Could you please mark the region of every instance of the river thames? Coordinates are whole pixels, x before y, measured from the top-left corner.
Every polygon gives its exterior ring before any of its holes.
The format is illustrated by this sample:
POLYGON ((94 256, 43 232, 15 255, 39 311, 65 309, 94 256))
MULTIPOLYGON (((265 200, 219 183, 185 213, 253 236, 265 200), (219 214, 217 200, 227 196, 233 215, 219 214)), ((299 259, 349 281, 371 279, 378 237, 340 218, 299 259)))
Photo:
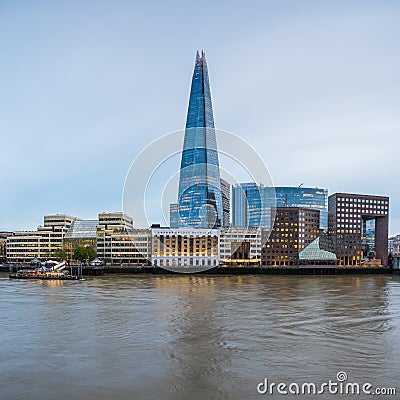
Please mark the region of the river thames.
MULTIPOLYGON (((369 382, 375 387, 396 387, 399 381, 400 359, 400 278, 395 276, 370 275, 360 276, 185 276, 171 275, 157 276, 145 275, 90 277, 83 281, 9 281, 7 274, 0 274, 1 317, 0 340, 0 395, 2 399, 114 399, 178 399, 209 400, 218 399, 309 398, 304 396, 262 395, 257 393, 257 385, 265 379, 275 382, 326 382, 342 371, 347 373, 349 382, 369 382)), ((319 398, 344 397, 327 395, 319 398)))

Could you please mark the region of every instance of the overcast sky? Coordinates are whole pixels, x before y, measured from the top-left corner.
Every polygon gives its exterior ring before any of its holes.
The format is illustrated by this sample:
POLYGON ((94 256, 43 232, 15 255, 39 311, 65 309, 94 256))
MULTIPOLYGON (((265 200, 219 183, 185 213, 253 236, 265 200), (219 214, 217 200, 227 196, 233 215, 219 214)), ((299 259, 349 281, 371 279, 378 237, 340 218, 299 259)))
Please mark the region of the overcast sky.
POLYGON ((105 1, 4 1, 0 1, 0 133, 1 165, 0 230, 33 229, 42 222, 43 214, 66 213, 83 218, 96 218, 98 212, 121 210, 122 189, 130 164, 143 147, 164 134, 184 128, 195 51, 204 48, 208 62, 216 127, 237 134, 256 148, 267 164, 275 185, 323 187, 330 191, 389 195, 391 199, 390 234, 400 233, 400 195, 398 159, 400 139, 400 1, 200 1, 165 2, 105 1))

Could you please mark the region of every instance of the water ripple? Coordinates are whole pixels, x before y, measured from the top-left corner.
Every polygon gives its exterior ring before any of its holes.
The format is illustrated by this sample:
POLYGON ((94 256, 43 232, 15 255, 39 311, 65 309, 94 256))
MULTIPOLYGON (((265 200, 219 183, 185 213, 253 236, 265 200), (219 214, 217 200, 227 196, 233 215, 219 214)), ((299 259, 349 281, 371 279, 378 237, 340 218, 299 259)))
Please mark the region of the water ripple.
POLYGON ((296 276, 140 276, 113 276, 90 278, 82 282, 9 281, 4 274, 0 279, 1 306, 0 355, 0 382, 4 398, 37 399, 71 398, 80 399, 208 399, 257 399, 256 385, 266 376, 278 381, 311 380, 322 381, 334 377, 339 370, 346 370, 351 377, 368 380, 377 385, 392 385, 396 383, 400 360, 398 341, 400 330, 400 281, 399 277, 369 276, 302 277, 296 276))

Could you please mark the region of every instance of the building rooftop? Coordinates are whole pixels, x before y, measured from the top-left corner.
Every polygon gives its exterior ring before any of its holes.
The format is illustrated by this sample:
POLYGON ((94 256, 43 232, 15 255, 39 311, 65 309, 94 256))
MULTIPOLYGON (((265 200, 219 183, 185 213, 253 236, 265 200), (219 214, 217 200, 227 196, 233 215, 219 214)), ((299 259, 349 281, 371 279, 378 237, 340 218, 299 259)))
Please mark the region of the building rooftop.
POLYGON ((70 227, 65 235, 65 239, 86 238, 96 238, 97 230, 98 220, 75 220, 70 227))

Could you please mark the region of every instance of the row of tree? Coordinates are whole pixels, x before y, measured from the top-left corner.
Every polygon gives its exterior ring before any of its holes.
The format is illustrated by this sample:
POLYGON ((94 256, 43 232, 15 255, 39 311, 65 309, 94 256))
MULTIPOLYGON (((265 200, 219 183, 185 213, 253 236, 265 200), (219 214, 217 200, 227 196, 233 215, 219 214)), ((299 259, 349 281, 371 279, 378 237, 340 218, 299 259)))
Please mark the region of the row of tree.
MULTIPOLYGON (((88 261, 92 261, 96 256, 95 250, 92 247, 88 246, 78 246, 75 250, 73 255, 73 259, 81 262, 88 261)), ((62 260, 66 260, 67 257, 67 253, 62 249, 56 249, 54 252, 54 257, 57 259, 62 260)))

